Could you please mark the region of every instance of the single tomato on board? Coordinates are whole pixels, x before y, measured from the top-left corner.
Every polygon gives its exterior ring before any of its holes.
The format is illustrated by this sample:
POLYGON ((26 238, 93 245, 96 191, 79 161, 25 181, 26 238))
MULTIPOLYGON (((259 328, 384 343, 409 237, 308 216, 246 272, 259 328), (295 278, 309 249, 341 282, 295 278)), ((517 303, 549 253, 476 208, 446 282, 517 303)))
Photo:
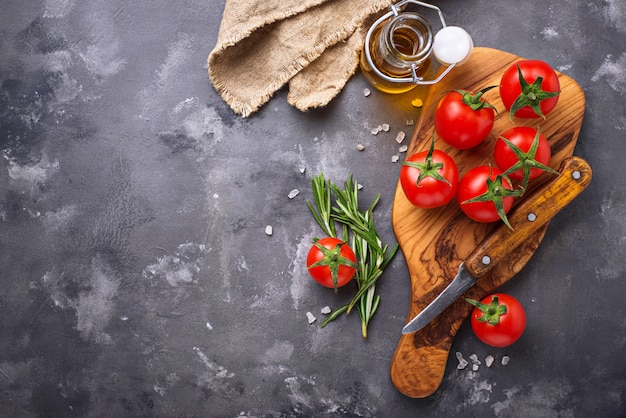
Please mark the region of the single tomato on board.
POLYGON ((525 330, 526 324, 526 316, 525 311, 522 305, 517 299, 510 295, 502 293, 496 293, 483 298, 480 302, 472 299, 465 300, 474 306, 474 308, 471 313, 471 324, 474 334, 484 343, 494 347, 507 347, 513 344, 521 337, 525 330))
POLYGON ((549 172, 553 174, 558 174, 558 172, 549 167, 551 156, 551 148, 547 138, 540 132, 540 128, 535 129, 530 127, 518 126, 505 131, 496 142, 494 149, 494 158, 497 166, 501 170, 512 180, 523 180, 523 188, 526 188, 529 181, 536 178, 545 171, 549 172))
POLYGON ((309 273, 313 279, 324 287, 333 288, 337 291, 337 288, 344 286, 351 280, 356 272, 356 257, 354 252, 349 245, 337 238, 331 237, 328 237, 317 240, 310 248, 307 257, 307 268, 309 273))
POLYGON ((509 228, 511 228, 506 215, 512 207, 514 197, 522 195, 524 189, 514 190, 511 181, 497 168, 490 166, 477 166, 466 173, 459 182, 457 193, 457 201, 462 211, 472 220, 483 223, 488 223, 497 221, 501 219, 509 228))
POLYGON ((483 96, 487 91, 497 86, 489 86, 475 94, 469 91, 457 90, 447 92, 437 105, 434 114, 434 126, 437 133, 444 142, 458 149, 469 149, 482 143, 492 130, 495 117, 495 107, 488 103, 483 96))
POLYGON ((544 117, 552 111, 558 102, 560 91, 560 85, 558 77, 553 68, 545 62, 540 60, 521 60, 511 65, 503 74, 500 85, 500 95, 504 105, 509 112, 511 119, 515 116, 522 118, 533 118, 544 117))
POLYGON ((405 160, 400 170, 400 184, 407 198, 414 206, 425 209, 442 206, 450 202, 456 195, 458 180, 458 171, 454 159, 446 153, 440 150, 434 149, 434 138, 429 150, 415 153, 405 160))

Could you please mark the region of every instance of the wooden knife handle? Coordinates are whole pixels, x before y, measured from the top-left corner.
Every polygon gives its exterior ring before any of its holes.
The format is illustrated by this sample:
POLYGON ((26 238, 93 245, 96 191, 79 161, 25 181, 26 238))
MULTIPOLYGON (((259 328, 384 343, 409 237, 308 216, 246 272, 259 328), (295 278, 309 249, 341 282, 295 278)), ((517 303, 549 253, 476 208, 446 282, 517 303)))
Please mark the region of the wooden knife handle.
POLYGON ((530 236, 549 221, 588 186, 592 177, 592 170, 588 163, 580 157, 573 156, 563 160, 558 177, 537 191, 531 196, 523 201, 508 218, 513 230, 503 224, 485 238, 479 246, 470 255, 465 262, 468 272, 473 276, 478 278, 488 271, 513 250, 518 247, 530 236))

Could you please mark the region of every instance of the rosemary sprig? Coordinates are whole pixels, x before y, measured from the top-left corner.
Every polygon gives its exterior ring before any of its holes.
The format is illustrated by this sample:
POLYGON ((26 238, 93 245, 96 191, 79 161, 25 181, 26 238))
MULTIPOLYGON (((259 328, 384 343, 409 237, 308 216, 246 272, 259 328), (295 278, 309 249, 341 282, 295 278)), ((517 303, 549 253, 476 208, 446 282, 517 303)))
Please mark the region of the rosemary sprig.
POLYGON ((330 237, 336 237, 335 226, 331 216, 332 209, 331 206, 331 200, 332 196, 323 175, 321 174, 318 176, 313 177, 311 182, 314 199, 317 211, 310 201, 307 201, 308 206, 317 222, 326 234, 330 237))
POLYGON ((357 271, 355 275, 358 290, 350 302, 333 311, 322 324, 324 326, 344 313, 349 314, 355 306, 359 313, 363 338, 367 338, 367 328, 380 303, 380 296, 376 292, 376 282, 381 277, 383 270, 394 257, 398 249, 397 243, 391 248, 383 244, 375 228, 373 211, 380 198, 380 194, 376 195, 366 211, 359 210, 358 185, 353 179, 352 174, 342 189, 320 174, 311 180, 315 204, 307 203, 315 219, 327 235, 336 237, 336 222, 342 225, 343 238, 344 242, 349 238, 357 259, 357 271), (335 206, 331 203, 334 196, 335 206))

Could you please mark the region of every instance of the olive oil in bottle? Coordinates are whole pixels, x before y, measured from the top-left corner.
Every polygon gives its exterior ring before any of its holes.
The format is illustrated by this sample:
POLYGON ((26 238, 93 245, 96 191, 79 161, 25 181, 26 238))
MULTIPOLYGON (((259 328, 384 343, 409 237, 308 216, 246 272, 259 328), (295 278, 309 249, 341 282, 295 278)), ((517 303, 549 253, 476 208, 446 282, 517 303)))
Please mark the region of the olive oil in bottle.
POLYGON ((365 50, 361 55, 360 65, 363 74, 370 84, 379 90, 388 93, 401 93, 406 92, 416 87, 415 80, 421 78, 428 72, 431 61, 431 55, 433 44, 433 31, 429 22, 419 14, 406 12, 395 15, 383 22, 373 29, 369 41, 363 46, 369 50, 369 60, 365 50))

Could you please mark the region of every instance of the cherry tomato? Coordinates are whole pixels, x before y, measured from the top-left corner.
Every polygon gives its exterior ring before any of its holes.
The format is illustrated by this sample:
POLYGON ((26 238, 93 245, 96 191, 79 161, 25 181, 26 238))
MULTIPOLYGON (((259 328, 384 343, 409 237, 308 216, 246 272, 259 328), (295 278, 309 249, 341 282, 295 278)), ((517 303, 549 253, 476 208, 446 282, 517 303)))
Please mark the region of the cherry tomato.
POLYGON ((495 347, 508 347, 518 340, 525 331, 526 323, 526 315, 522 304, 515 298, 507 294, 497 293, 483 298, 480 302, 470 299, 465 299, 474 306, 471 315, 471 324, 473 331, 478 338, 486 344, 495 347))
POLYGON ((494 107, 484 100, 483 93, 496 86, 490 86, 475 94, 461 90, 450 91, 439 102, 434 113, 434 122, 435 130, 444 142, 458 149, 467 149, 477 146, 489 135, 493 127, 495 114, 494 107))
POLYGON ((471 219, 478 222, 487 223, 496 221, 501 219, 510 227, 506 215, 512 206, 514 197, 522 194, 523 190, 514 190, 510 181, 500 169, 489 166, 479 166, 470 170, 463 176, 459 182, 457 194, 457 200, 462 211, 471 219))
POLYGON ((407 158, 400 170, 400 184, 408 200, 416 207, 427 209, 442 206, 448 203, 455 197, 458 183, 458 171, 454 159, 445 152, 434 149, 434 139, 429 150, 416 153, 407 158))
POLYGON ((557 174, 559 174, 548 166, 551 156, 551 147, 546 137, 537 129, 529 127, 518 126, 510 129, 503 133, 496 143, 494 149, 494 157, 496 164, 500 170, 504 171, 512 180, 524 180, 524 189, 529 181, 537 177, 543 172, 547 171, 557 174))
POLYGON ((356 271, 356 257, 354 252, 350 246, 337 238, 331 237, 328 237, 317 240, 310 248, 307 256, 307 266, 309 273, 314 280, 325 287, 337 289, 347 284, 353 277, 356 271))
POLYGON ((510 112, 510 117, 516 116, 522 118, 531 118, 544 117, 553 110, 558 101, 560 90, 560 85, 557 74, 551 66, 542 60, 521 60, 511 65, 503 74, 500 86, 500 95, 504 105, 510 112))

